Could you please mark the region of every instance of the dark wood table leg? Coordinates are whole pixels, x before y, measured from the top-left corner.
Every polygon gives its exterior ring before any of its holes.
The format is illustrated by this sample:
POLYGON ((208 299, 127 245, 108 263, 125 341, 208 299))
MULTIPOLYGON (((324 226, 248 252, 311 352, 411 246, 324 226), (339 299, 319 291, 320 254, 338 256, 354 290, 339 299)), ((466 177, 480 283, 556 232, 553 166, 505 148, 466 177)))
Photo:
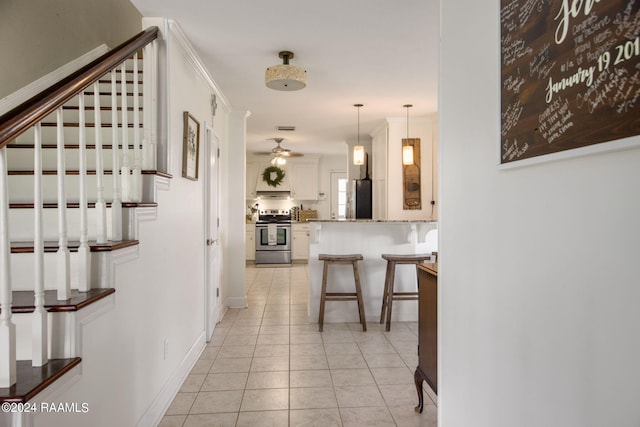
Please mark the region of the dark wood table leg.
POLYGON ((423 398, 423 390, 422 386, 424 378, 418 367, 416 369, 414 375, 414 379, 418 396, 418 406, 415 407, 415 411, 422 414, 424 401, 423 398))

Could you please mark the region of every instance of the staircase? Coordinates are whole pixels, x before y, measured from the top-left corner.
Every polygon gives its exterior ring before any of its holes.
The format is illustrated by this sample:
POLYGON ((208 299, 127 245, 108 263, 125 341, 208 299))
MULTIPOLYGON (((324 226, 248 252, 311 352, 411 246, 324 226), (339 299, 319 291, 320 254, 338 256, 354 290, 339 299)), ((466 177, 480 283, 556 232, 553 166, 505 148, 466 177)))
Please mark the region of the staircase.
MULTIPOLYGON (((97 315, 114 301, 115 285, 112 270, 115 258, 124 256, 138 244, 136 218, 140 210, 155 208, 155 178, 171 176, 157 171, 155 135, 157 111, 155 106, 157 55, 155 44, 159 29, 152 27, 142 32, 0 118, 0 402, 26 403, 81 364, 81 318, 97 315)), ((0 424, 23 425, 28 414, 0 414, 0 424)))

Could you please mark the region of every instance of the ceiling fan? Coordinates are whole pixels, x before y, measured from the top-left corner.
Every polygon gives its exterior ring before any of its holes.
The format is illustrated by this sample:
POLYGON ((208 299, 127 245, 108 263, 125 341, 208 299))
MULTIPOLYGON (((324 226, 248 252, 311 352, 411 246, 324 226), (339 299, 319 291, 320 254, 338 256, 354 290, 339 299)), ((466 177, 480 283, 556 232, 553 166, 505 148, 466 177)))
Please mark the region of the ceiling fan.
POLYGON ((285 138, 271 138, 278 145, 268 152, 259 152, 255 154, 260 155, 272 155, 271 163, 275 165, 284 165, 286 162, 286 157, 301 157, 304 155, 302 153, 292 152, 291 150, 284 148, 280 145, 285 138))

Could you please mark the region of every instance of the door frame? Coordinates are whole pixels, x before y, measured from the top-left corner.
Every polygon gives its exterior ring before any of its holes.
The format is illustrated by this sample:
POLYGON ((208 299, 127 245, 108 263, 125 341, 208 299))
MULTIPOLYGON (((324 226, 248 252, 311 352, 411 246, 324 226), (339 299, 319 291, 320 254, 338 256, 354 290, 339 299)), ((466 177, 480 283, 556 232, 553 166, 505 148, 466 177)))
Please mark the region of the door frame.
POLYGON ((220 315, 219 305, 220 297, 220 264, 219 241, 220 195, 220 138, 205 122, 205 139, 204 174, 205 178, 204 187, 204 237, 205 266, 204 301, 206 342, 210 341, 220 315))
MULTIPOLYGON (((330 170, 330 214, 332 219, 338 219, 338 179, 343 179, 347 180, 348 178, 347 172, 342 170, 330 170)), ((349 216, 345 212, 345 217, 349 216)), ((347 190, 348 193, 348 187, 347 190)))

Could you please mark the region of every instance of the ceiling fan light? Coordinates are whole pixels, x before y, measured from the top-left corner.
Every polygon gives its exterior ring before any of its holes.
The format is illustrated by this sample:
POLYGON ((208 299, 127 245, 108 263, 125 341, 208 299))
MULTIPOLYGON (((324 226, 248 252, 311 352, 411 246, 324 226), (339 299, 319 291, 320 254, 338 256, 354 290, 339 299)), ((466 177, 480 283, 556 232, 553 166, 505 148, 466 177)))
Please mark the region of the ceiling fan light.
POLYGON ((353 149, 353 164, 356 165, 364 165, 365 155, 364 146, 360 145, 356 145, 353 149))
POLYGON ((277 165, 281 166, 286 164, 286 159, 283 157, 277 157, 276 160, 277 165))

